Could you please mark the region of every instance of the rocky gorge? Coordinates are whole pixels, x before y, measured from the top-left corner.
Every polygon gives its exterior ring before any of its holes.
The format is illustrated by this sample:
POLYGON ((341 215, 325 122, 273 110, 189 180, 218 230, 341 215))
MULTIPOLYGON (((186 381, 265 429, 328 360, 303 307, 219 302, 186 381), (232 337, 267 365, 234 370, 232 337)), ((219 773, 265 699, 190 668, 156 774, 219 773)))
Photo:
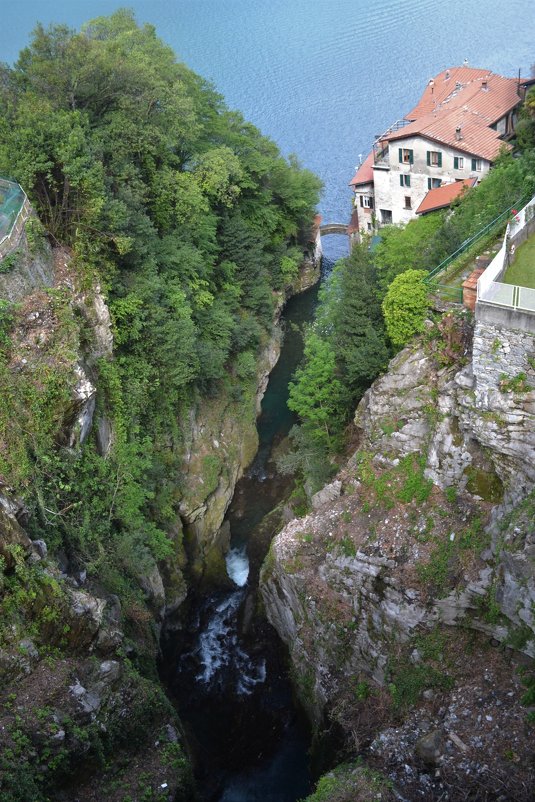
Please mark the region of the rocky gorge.
MULTIPOLYGON (((179 505, 168 536, 173 544, 173 555, 140 564, 137 578, 142 600, 122 601, 106 587, 96 571, 63 550, 51 554, 44 539, 31 540, 31 532, 57 513, 47 508, 37 490, 40 522, 36 522, 22 498, 29 490, 0 481, 0 553, 3 572, 4 621, 0 668, 2 679, 2 787, 8 792, 20 779, 22 765, 27 786, 21 791, 31 800, 44 787, 55 787, 55 799, 122 800, 127 790, 142 798, 191 800, 195 792, 180 720, 157 679, 156 663, 162 626, 180 619, 189 585, 211 587, 228 583, 224 557, 229 548, 227 531, 221 526, 238 480, 255 455, 258 447, 256 420, 269 375, 280 354, 280 315, 286 297, 279 295, 271 336, 264 345, 246 395, 219 394, 217 398, 197 399, 191 406, 184 432, 179 505)), ((60 422, 59 446, 75 462, 90 435, 104 460, 115 444, 115 423, 102 398, 98 361, 113 359, 112 320, 100 286, 83 286, 68 248, 50 248, 43 239, 37 249, 23 238, 19 246, 19 268, 2 276, 4 293, 18 306, 10 325, 10 376, 23 372, 37 392, 43 392, 43 375, 60 370, 68 390, 55 397, 53 413, 60 422)), ((296 287, 300 292, 319 280, 319 264, 308 258, 300 272, 296 287)))
MULTIPOLYGON (((329 799, 436 798, 460 799, 467 788, 471 799, 530 799, 533 779, 524 685, 535 651, 533 548, 534 337, 472 320, 465 314, 450 314, 428 324, 425 334, 397 356, 360 402, 354 419, 357 447, 331 483, 312 496, 310 513, 287 523, 273 541, 261 573, 261 594, 265 613, 289 651, 296 690, 316 732, 315 763, 326 768, 342 758, 345 764, 325 777, 333 789, 329 799)), ((277 324, 262 352, 248 397, 201 399, 191 407, 184 444, 179 514, 169 532, 175 554, 140 567, 138 579, 145 603, 131 599, 129 609, 77 560, 62 552, 51 560, 45 540, 32 538, 28 510, 13 486, 1 485, 1 551, 5 580, 16 605, 4 610, 11 623, 2 648, 4 772, 7 781, 16 761, 28 763, 28 799, 43 780, 57 784, 57 799, 73 799, 67 778, 77 773, 76 800, 123 799, 126 789, 176 800, 193 798, 194 786, 181 723, 158 682, 155 667, 162 627, 181 628, 188 587, 227 587, 225 564, 229 532, 223 522, 238 480, 255 455, 259 443, 255 421, 268 376, 279 355, 281 335, 277 324), (98 756, 114 754, 105 771, 98 756)), ((62 420, 61 446, 75 457, 91 432, 104 458, 114 444, 114 422, 100 403, 96 363, 112 354, 113 336, 109 312, 100 287, 81 288, 68 250, 43 248, 39 257, 46 270, 16 297, 20 304, 12 327, 11 372, 23 371, 39 380, 41 369, 59 364, 69 375, 69 392, 56 410, 62 420)))
POLYGON ((348 763, 323 779, 329 793, 317 799, 377 799, 381 793, 405 799, 530 799, 533 791, 532 730, 522 704, 535 650, 535 626, 533 460, 535 445, 534 336, 468 320, 467 315, 452 313, 429 323, 425 334, 394 357, 387 372, 374 382, 359 404, 354 421, 358 445, 334 481, 312 498, 312 511, 304 517, 290 521, 275 538, 263 568, 261 591, 266 613, 289 649, 300 697, 316 727, 319 743, 332 743, 348 763))

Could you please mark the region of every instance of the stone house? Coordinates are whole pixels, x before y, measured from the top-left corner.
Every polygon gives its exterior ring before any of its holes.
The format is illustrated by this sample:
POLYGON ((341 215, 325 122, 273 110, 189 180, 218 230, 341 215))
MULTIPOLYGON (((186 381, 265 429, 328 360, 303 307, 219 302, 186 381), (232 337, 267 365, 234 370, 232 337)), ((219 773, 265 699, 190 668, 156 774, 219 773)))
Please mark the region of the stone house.
POLYGON ((461 66, 445 70, 429 81, 419 102, 406 116, 392 125, 375 141, 371 152, 358 169, 350 184, 355 194, 354 205, 357 211, 359 232, 371 232, 384 224, 403 224, 414 218, 422 204, 426 208, 431 205, 425 202, 427 194, 444 185, 459 182, 459 188, 446 193, 450 203, 465 188, 467 179, 474 183, 486 174, 502 148, 511 149, 508 139, 513 135, 519 107, 529 81, 503 77, 485 70, 461 66))

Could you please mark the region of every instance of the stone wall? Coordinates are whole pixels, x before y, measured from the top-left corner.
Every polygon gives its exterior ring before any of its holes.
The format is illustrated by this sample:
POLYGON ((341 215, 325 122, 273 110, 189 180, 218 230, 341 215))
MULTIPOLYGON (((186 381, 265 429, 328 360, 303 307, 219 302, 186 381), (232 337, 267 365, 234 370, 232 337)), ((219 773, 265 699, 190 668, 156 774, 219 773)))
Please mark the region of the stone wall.
POLYGON ((505 377, 513 378, 520 373, 525 373, 530 384, 535 385, 535 334, 511 328, 484 323, 478 321, 475 326, 473 339, 472 360, 472 367, 476 382, 476 389, 478 393, 482 394, 499 389, 505 377))

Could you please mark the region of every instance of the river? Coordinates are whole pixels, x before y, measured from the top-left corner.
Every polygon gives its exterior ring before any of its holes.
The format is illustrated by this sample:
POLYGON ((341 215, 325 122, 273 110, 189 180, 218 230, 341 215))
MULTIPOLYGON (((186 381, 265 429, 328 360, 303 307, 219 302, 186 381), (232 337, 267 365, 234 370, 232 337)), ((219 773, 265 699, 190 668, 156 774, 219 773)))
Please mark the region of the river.
POLYGON ((256 616, 258 573, 276 523, 266 528, 265 517, 288 493, 289 481, 277 473, 272 451, 287 435, 295 419, 287 407, 288 383, 302 355, 302 326, 312 318, 319 291, 316 287, 291 299, 285 307, 283 320, 286 333, 280 358, 270 376, 258 421, 259 449, 253 464, 238 484, 227 518, 231 531, 231 549, 227 557, 227 568, 232 587, 199 597, 190 592, 186 629, 178 633, 172 631, 164 642, 163 674, 184 723, 195 760, 196 776, 202 800, 213 802, 294 802, 310 792, 311 780, 308 755, 310 737, 306 724, 294 703, 285 654, 274 631, 261 616, 256 616))
MULTIPOLYGON (((374 137, 415 104, 430 77, 446 67, 462 63, 466 57, 472 66, 485 67, 505 75, 528 74, 535 57, 532 34, 535 27, 535 3, 531 0, 518 0, 513 4, 495 0, 381 0, 245 0, 127 0, 140 22, 152 22, 160 35, 193 70, 212 80, 231 108, 236 108, 279 144, 284 154, 295 153, 303 164, 323 178, 325 188, 319 208, 326 222, 347 222, 351 196, 347 186, 360 156, 368 153, 374 137)), ((77 27, 90 18, 114 11, 121 3, 116 0, 27 0, 23 3, 2 3, 0 34, 0 61, 13 62, 36 22, 61 22, 77 27)), ((326 244, 328 254, 334 257, 345 250, 344 238, 331 237, 326 244)))

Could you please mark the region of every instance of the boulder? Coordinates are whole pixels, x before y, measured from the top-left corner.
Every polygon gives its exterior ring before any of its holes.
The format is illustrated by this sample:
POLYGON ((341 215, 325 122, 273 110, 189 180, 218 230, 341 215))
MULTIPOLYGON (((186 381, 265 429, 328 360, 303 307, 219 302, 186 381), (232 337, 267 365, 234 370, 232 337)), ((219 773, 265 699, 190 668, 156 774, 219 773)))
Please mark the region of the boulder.
POLYGON ((21 549, 25 555, 31 551, 32 545, 31 541, 14 517, 8 514, 2 506, 0 506, 0 555, 5 561, 5 566, 8 570, 13 568, 15 564, 14 551, 17 547, 21 549))
POLYGON ((325 486, 319 491, 312 496, 311 501, 313 509, 318 509, 325 504, 336 500, 341 494, 342 482, 337 480, 325 486))
POLYGON ((435 729, 418 739, 415 745, 415 753, 425 764, 433 766, 438 764, 443 753, 444 743, 443 735, 440 729, 435 729))

